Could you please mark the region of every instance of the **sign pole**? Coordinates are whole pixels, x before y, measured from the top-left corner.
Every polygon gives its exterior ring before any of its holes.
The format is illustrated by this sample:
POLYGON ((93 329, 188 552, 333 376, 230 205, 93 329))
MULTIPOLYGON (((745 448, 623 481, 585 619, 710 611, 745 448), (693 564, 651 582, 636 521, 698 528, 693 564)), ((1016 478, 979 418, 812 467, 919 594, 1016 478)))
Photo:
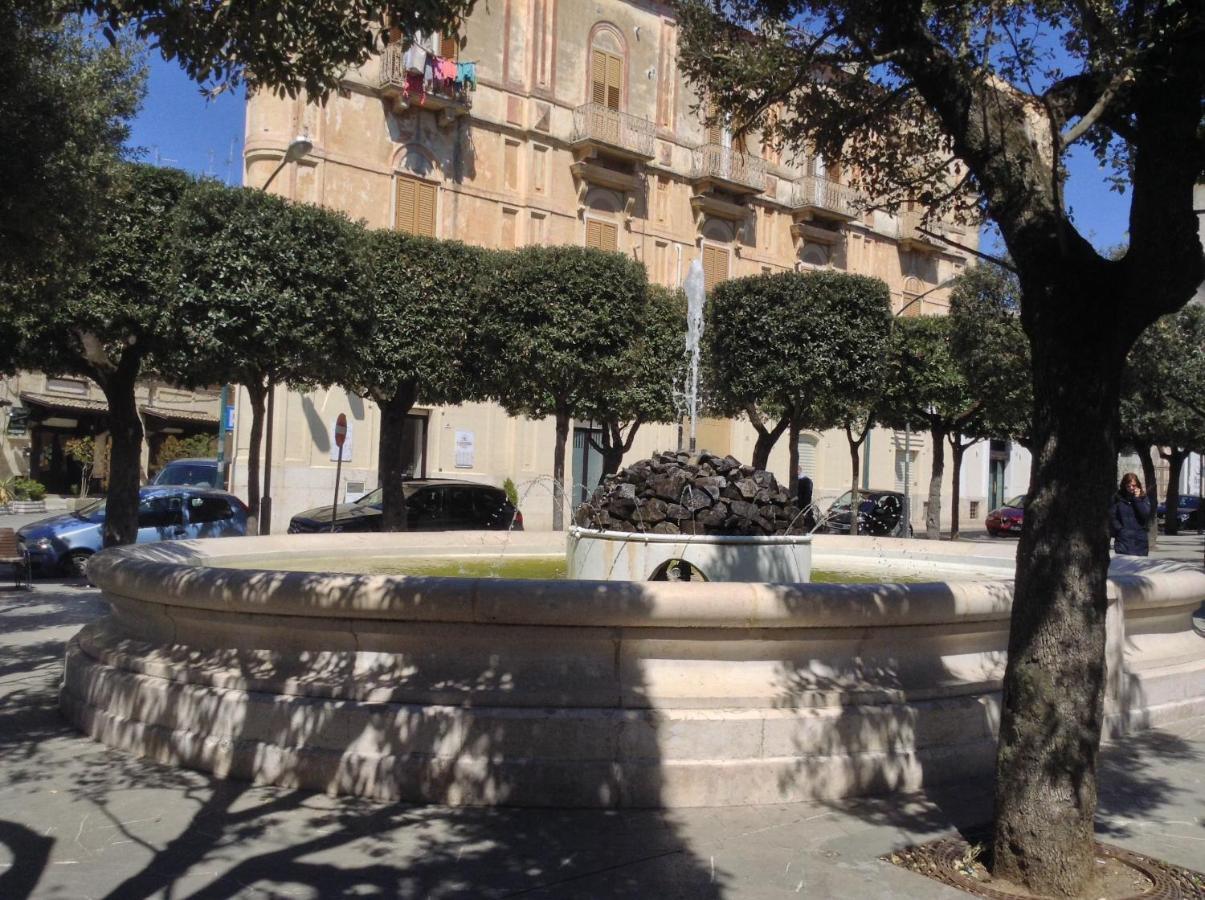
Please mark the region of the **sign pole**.
POLYGON ((346 414, 340 413, 336 421, 334 436, 334 440, 338 450, 334 492, 332 505, 330 529, 333 534, 335 527, 340 486, 343 449, 346 440, 347 426, 346 414))

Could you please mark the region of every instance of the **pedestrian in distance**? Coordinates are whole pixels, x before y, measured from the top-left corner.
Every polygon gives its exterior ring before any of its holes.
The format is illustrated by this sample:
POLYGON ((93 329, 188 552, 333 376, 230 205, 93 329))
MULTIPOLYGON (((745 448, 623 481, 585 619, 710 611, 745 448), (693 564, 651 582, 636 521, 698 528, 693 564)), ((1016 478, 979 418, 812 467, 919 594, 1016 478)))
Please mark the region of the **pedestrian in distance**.
POLYGON ((1121 555, 1147 556, 1149 552, 1148 535, 1151 507, 1138 476, 1131 471, 1122 477, 1118 491, 1112 501, 1109 518, 1115 553, 1121 555))

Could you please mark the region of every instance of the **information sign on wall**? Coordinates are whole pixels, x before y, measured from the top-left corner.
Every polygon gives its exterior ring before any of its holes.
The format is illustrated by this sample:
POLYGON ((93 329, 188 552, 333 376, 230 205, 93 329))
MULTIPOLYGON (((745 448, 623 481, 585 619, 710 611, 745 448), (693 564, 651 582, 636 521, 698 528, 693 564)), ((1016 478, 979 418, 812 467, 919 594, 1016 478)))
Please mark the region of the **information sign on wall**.
POLYGON ((475 438, 474 431, 455 431, 455 457, 454 464, 456 468, 472 468, 474 464, 475 438))

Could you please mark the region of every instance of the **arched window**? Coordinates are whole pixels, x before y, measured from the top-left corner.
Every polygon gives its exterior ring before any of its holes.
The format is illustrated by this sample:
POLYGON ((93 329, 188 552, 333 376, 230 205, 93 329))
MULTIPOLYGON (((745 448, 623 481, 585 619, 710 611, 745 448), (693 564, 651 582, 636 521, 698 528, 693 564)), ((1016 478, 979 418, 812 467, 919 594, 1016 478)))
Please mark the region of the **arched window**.
POLYGON ((818 449, 819 437, 809 434, 800 434, 798 441, 798 450, 799 470, 797 474, 801 477, 806 476, 816 482, 818 477, 818 449))
POLYGON ((624 81, 626 68, 625 51, 621 36, 613 26, 599 24, 592 33, 590 48, 590 89, 589 98, 592 103, 617 111, 621 109, 624 92, 624 81))

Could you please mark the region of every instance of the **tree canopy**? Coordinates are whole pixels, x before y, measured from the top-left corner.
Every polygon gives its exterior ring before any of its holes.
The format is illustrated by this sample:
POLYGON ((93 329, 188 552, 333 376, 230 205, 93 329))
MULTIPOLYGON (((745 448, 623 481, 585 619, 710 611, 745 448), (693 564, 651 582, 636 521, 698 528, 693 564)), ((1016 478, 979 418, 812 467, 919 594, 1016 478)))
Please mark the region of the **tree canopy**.
POLYGON ((459 242, 433 239, 390 230, 367 232, 362 242, 362 263, 366 276, 366 292, 362 300, 369 321, 357 339, 356 363, 344 383, 357 393, 375 401, 381 408, 382 426, 378 471, 383 493, 384 529, 399 530, 406 525, 405 498, 402 483, 405 462, 402 438, 406 417, 415 403, 458 404, 484 397, 482 366, 481 286, 489 254, 459 242))
POLYGON ((107 48, 95 45, 76 16, 54 21, 39 14, 37 5, 0 0, 0 75, 6 88, 0 98, 0 131, 6 144, 0 161, 0 285, 15 286, 25 279, 60 285, 94 250, 95 222, 104 204, 129 134, 128 123, 142 102, 145 68, 128 40, 107 48))
POLYGON ((534 417, 555 416, 553 528, 563 528, 564 458, 570 418, 589 416, 592 402, 601 392, 621 389, 627 382, 628 353, 637 341, 647 293, 647 278, 643 266, 619 254, 572 246, 532 246, 499 255, 486 292, 482 327, 491 370, 487 373, 489 392, 510 414, 534 417))
MULTIPOLYGON (((819 153, 888 210, 917 202, 932 216, 979 213, 998 225, 1021 290, 1021 321, 1031 346, 1033 478, 1018 558, 997 760, 992 871, 1039 893, 1075 895, 1093 874, 1093 825, 1104 678, 1104 618, 1109 551, 1106 510, 1114 489, 1120 384, 1126 354, 1146 325, 1186 304, 1205 275, 1192 192, 1205 171, 1205 131, 1201 127, 1205 72, 1199 58, 1205 6, 1173 0, 1140 0, 937 4, 920 2, 866 3, 849 0, 676 0, 682 24, 682 64, 717 113, 801 154, 819 153), (1074 224, 1066 198, 1067 152, 1086 143, 1129 189, 1129 248, 1115 259, 1099 252, 1074 224)), ((930 223, 939 240, 952 240, 930 223)))

